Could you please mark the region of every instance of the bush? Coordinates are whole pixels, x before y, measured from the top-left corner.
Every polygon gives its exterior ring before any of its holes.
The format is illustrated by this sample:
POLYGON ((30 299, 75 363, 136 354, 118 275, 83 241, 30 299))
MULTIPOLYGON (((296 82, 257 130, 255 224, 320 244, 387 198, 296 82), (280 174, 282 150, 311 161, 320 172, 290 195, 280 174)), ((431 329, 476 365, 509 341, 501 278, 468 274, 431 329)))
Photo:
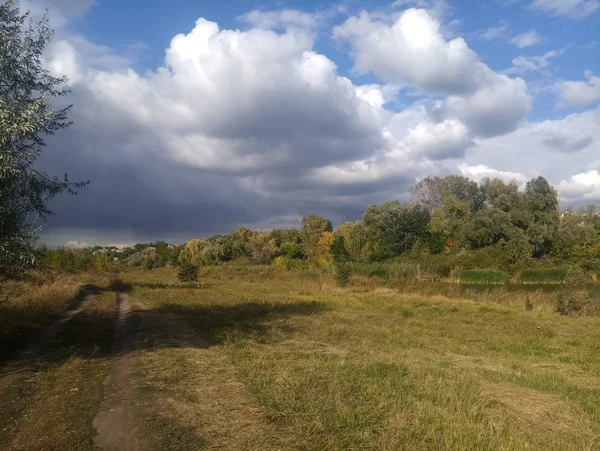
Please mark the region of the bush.
POLYGON ((192 282, 197 282, 199 276, 198 274, 199 268, 195 265, 189 262, 190 261, 182 260, 178 268, 178 277, 181 282, 189 283, 192 282))
POLYGON ((350 266, 343 264, 338 264, 335 269, 335 276, 338 286, 343 287, 347 285, 349 281, 351 273, 350 266))
POLYGON ((598 258, 590 258, 586 259, 583 259, 580 263, 580 267, 585 271, 589 271, 597 273, 600 273, 600 259, 598 258))
POLYGON ((591 300, 589 292, 585 290, 570 290, 559 293, 557 298, 556 307, 558 313, 564 316, 571 316, 598 315, 600 312, 599 303, 591 300))
POLYGON ((567 268, 554 268, 552 269, 533 269, 525 270, 520 273, 520 279, 522 283, 562 283, 566 280, 567 274, 567 268))
POLYGON ((306 260, 295 259, 283 256, 280 256, 274 259, 273 264, 275 267, 287 270, 298 270, 307 269, 309 265, 306 260))
POLYGON ((458 278, 461 283, 482 284, 506 284, 506 273, 499 271, 481 271, 469 270, 460 272, 458 278))

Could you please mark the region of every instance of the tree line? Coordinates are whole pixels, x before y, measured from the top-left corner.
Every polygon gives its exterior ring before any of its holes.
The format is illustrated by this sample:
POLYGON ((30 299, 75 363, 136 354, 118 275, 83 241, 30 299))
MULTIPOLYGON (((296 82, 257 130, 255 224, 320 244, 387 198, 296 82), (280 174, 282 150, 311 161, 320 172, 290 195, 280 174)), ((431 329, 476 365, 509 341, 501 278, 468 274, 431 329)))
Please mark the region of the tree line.
POLYGON ((334 231, 330 220, 314 215, 304 216, 300 229, 281 229, 268 232, 254 232, 242 226, 228 235, 217 235, 207 239, 195 239, 186 243, 178 260, 200 266, 221 264, 228 261, 241 260, 259 264, 273 264, 288 268, 325 267, 337 262, 377 262, 404 258, 425 260, 432 256, 460 257, 463 268, 497 268, 515 272, 539 261, 548 264, 576 260, 590 270, 600 270, 600 215, 596 206, 588 206, 576 212, 569 211, 561 217, 557 192, 542 176, 538 177, 521 186, 518 182, 487 178, 479 184, 463 176, 453 175, 444 177, 428 177, 418 182, 411 191, 410 202, 390 201, 369 206, 358 221, 342 223, 334 231))

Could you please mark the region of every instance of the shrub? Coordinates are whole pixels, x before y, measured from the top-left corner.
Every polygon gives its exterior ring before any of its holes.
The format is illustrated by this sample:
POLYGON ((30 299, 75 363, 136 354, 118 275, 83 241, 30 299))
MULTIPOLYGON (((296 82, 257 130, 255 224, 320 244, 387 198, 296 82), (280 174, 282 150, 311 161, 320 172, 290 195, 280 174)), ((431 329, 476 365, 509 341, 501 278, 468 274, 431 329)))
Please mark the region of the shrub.
POLYGON ((557 296, 556 309, 558 313, 564 316, 570 316, 597 315, 600 313, 599 304, 591 300, 589 292, 585 290, 569 290, 567 291, 563 291, 557 296))
POLYGON ((186 260, 182 260, 178 268, 178 277, 180 281, 186 283, 198 281, 198 272, 199 268, 195 265, 186 260))
POLYGON ((335 269, 335 276, 337 284, 342 287, 347 285, 349 281, 351 273, 350 267, 345 264, 338 264, 335 269))
POLYGON ((600 273, 600 259, 598 258, 590 258, 586 259, 583 259, 580 263, 581 268, 585 271, 589 271, 593 272, 600 273))
POLYGON ((461 283, 482 284, 506 284, 506 273, 499 271, 484 271, 468 270, 460 272, 458 278, 461 283))
POLYGON ((280 256, 274 259, 273 264, 275 267, 287 270, 300 270, 308 268, 308 262, 305 260, 296 259, 280 256))
POLYGON ((554 268, 552 269, 533 269, 525 270, 520 273, 520 279, 522 283, 563 283, 567 276, 567 268, 554 268))

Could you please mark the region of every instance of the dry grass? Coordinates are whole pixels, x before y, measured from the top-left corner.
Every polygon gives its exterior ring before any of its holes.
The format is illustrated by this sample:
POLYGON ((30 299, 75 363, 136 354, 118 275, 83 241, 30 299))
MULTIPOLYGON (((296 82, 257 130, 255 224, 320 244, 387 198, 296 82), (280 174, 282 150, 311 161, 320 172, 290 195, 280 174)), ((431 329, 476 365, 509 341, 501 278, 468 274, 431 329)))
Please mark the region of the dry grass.
MULTIPOLYGON (((127 271, 119 284, 104 283, 128 291, 135 308, 129 324, 131 331, 130 361, 136 411, 143 449, 319 450, 540 449, 600 449, 600 317, 563 317, 554 312, 554 295, 540 292, 518 293, 505 291, 461 292, 459 287, 433 283, 396 285, 353 276, 348 287, 338 288, 332 275, 322 274, 310 278, 265 267, 233 267, 202 269, 199 286, 180 284, 173 269, 127 271), (535 309, 526 310, 523 299, 531 298, 535 309)), ((0 394, 0 449, 93 449, 93 423, 102 395, 113 338, 115 295, 106 291, 72 322, 36 369, 0 394)))
POLYGON ((393 288, 377 280, 353 277, 349 287, 340 289, 330 275, 308 280, 295 274, 263 268, 248 270, 236 268, 220 273, 215 269, 203 271, 200 288, 178 286, 173 271, 131 272, 124 275, 134 288, 131 294, 138 303, 138 379, 147 392, 145 415, 152 418, 146 429, 156 450, 175 442, 177 449, 461 449, 596 449, 600 444, 600 392, 598 388, 600 323, 598 318, 566 318, 554 313, 554 295, 543 293, 460 293, 450 290, 439 294, 442 284, 415 285, 393 288), (523 307, 526 295, 536 304, 532 312, 523 307), (427 294, 414 294, 418 290, 433 290, 427 294))
POLYGON ((48 353, 38 360, 16 380, 0 393, 0 450, 92 450, 94 433, 92 422, 102 398, 114 333, 112 325, 116 306, 115 293, 105 292, 98 295, 81 314, 71 320, 49 348, 48 353))
POLYGON ((48 326, 57 320, 79 300, 80 291, 82 287, 89 284, 106 285, 109 276, 98 274, 90 274, 70 275, 51 273, 39 273, 34 275, 27 281, 4 281, 0 287, 0 364, 15 356, 15 353, 36 337, 48 326))

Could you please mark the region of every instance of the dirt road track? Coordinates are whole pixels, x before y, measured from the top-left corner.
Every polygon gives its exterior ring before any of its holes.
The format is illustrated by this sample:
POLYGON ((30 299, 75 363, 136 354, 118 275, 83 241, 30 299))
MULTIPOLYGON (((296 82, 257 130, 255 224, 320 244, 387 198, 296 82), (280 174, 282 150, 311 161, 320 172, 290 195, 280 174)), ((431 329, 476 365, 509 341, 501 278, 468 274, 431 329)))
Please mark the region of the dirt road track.
POLYGON ((117 293, 119 310, 115 332, 115 347, 119 353, 112 360, 105 392, 105 399, 101 406, 100 410, 93 423, 97 433, 94 443, 96 449, 104 451, 137 451, 141 449, 138 437, 138 427, 135 417, 134 409, 135 405, 134 386, 132 378, 132 371, 131 358, 129 354, 131 347, 127 325, 127 319, 131 311, 129 297, 123 293, 117 293))

